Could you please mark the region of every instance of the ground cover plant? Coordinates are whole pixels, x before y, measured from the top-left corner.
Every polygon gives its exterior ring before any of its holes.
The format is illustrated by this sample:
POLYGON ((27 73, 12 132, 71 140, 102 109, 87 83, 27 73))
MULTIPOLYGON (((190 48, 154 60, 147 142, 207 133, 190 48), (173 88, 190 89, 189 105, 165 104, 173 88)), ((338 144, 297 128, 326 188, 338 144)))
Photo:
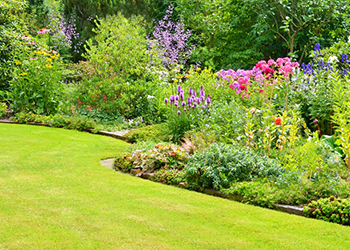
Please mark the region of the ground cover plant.
POLYGON ((217 248, 244 249, 249 248, 274 249, 278 248, 293 249, 297 246, 306 249, 347 249, 349 242, 349 228, 274 211, 238 203, 144 180, 115 172, 100 165, 99 160, 113 156, 116 151, 123 151, 128 145, 124 142, 102 136, 62 129, 22 125, 0 124, 0 177, 0 212, 1 248, 10 249, 26 248, 39 249, 45 248, 49 249, 60 248, 72 249, 89 248, 120 249, 207 249, 217 248))

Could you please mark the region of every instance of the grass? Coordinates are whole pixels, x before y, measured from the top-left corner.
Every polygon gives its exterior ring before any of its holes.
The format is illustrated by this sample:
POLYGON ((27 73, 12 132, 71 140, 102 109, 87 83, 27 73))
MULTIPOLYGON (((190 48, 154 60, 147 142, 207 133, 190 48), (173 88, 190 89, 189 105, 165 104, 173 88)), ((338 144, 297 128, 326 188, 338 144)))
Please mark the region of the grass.
POLYGON ((297 249, 350 249, 350 228, 338 225, 296 216, 252 206, 156 183, 122 174, 103 167, 99 163, 100 159, 114 156, 115 152, 125 149, 126 143, 111 138, 80 132, 61 129, 23 125, 0 124, 0 249, 297 249))

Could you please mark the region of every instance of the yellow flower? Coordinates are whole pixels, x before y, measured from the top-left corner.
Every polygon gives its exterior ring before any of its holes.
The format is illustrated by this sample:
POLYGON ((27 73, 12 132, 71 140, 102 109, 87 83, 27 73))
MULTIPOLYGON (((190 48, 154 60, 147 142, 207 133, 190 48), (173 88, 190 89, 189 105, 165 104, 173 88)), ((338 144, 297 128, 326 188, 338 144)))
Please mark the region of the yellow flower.
POLYGON ((52 62, 52 59, 51 58, 47 58, 48 63, 49 62, 52 62))
POLYGON ((203 71, 206 73, 210 73, 210 71, 206 69, 203 71))
POLYGON ((46 64, 45 67, 50 68, 48 69, 52 68, 52 65, 51 64, 46 64))
POLYGON ((188 78, 189 78, 189 75, 187 74, 183 77, 188 78))
POLYGON ((183 77, 180 75, 176 77, 179 78, 179 79, 183 77))
POLYGON ((18 61, 14 64, 18 65, 22 63, 21 62, 18 61))
POLYGON ((194 72, 190 70, 190 71, 187 72, 190 74, 192 74, 194 72))
POLYGON ((19 76, 23 76, 27 75, 27 73, 20 73, 19 76))
POLYGON ((174 83, 177 83, 178 82, 177 78, 175 81, 174 79, 174 83))
POLYGON ((201 71, 201 68, 197 68, 196 70, 197 72, 201 71))
POLYGON ((213 75, 216 77, 220 76, 216 73, 213 75))

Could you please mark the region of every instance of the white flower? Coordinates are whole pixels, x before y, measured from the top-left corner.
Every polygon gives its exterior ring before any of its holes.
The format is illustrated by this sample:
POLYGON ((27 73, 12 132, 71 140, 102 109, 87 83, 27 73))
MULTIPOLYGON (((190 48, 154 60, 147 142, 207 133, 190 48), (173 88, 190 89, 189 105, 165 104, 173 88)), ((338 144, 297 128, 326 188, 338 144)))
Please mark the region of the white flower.
POLYGON ((350 35, 348 38, 348 43, 350 43, 350 35))
POLYGON ((154 96, 148 95, 147 98, 148 99, 152 99, 156 97, 154 96))
POLYGON ((336 57, 338 56, 331 56, 330 58, 329 56, 328 63, 330 63, 339 62, 338 58, 336 57))

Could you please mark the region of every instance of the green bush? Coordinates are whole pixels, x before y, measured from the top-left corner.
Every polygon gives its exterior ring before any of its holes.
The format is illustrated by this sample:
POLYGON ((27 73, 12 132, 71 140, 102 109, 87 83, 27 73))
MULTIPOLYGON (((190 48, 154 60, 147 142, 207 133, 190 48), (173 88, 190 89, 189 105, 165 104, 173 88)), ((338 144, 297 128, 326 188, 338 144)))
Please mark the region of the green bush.
POLYGON ((305 216, 312 218, 320 219, 325 221, 332 222, 345 225, 350 225, 350 199, 341 199, 330 197, 331 198, 320 199, 316 201, 313 201, 304 207, 305 216))
POLYGON ((15 114, 15 118, 12 120, 14 120, 20 123, 24 123, 33 122, 41 124, 45 124, 52 127, 58 127, 70 129, 79 130, 94 129, 97 125, 94 121, 85 117, 81 117, 64 115, 59 114, 47 116, 39 115, 30 112, 28 113, 24 113, 23 112, 15 114))
POLYGON ((131 158, 131 154, 127 152, 118 152, 115 158, 114 166, 115 170, 117 170, 121 171, 125 173, 129 173, 133 167, 133 162, 129 159, 131 158))
POLYGON ((169 185, 178 185, 182 182, 185 182, 185 171, 176 169, 160 169, 156 171, 155 170, 154 175, 149 176, 149 180, 151 180, 157 182, 158 182, 169 185))
POLYGON ((135 18, 127 19, 120 15, 108 17, 100 20, 95 31, 97 35, 92 39, 87 42, 86 55, 90 65, 94 68, 94 77, 81 81, 77 87, 72 104, 84 109, 89 108, 101 110, 112 115, 122 115, 128 118, 142 117, 147 123, 155 123, 161 115, 155 107, 158 94, 163 90, 157 87, 159 81, 159 77, 152 68, 161 66, 161 62, 157 55, 147 49, 148 42, 145 36, 146 34, 145 29, 140 25, 142 18, 135 18))
POLYGON ((0 69, 0 95, 3 90, 7 89, 10 85, 10 81, 12 78, 12 73, 16 60, 16 56, 20 55, 24 50, 24 43, 21 39, 25 31, 24 22, 21 16, 26 6, 25 1, 19 0, 5 0, 0 2, 0 69))
POLYGON ((163 129, 165 129, 163 124, 155 124, 157 125, 152 125, 139 128, 131 130, 127 133, 124 135, 127 139, 128 142, 133 143, 141 141, 165 141, 167 136, 163 129))
POLYGON ((6 115, 7 111, 7 105, 4 103, 0 103, 0 118, 1 118, 6 115))
POLYGON ((270 159, 265 155, 260 155, 248 148, 243 147, 239 147, 235 145, 228 145, 219 143, 215 143, 201 152, 194 154, 189 160, 186 168, 187 174, 187 180, 189 185, 196 189, 213 188, 223 187, 228 188, 232 183, 237 182, 251 180, 264 177, 273 178, 277 177, 286 171, 275 161, 270 159))

